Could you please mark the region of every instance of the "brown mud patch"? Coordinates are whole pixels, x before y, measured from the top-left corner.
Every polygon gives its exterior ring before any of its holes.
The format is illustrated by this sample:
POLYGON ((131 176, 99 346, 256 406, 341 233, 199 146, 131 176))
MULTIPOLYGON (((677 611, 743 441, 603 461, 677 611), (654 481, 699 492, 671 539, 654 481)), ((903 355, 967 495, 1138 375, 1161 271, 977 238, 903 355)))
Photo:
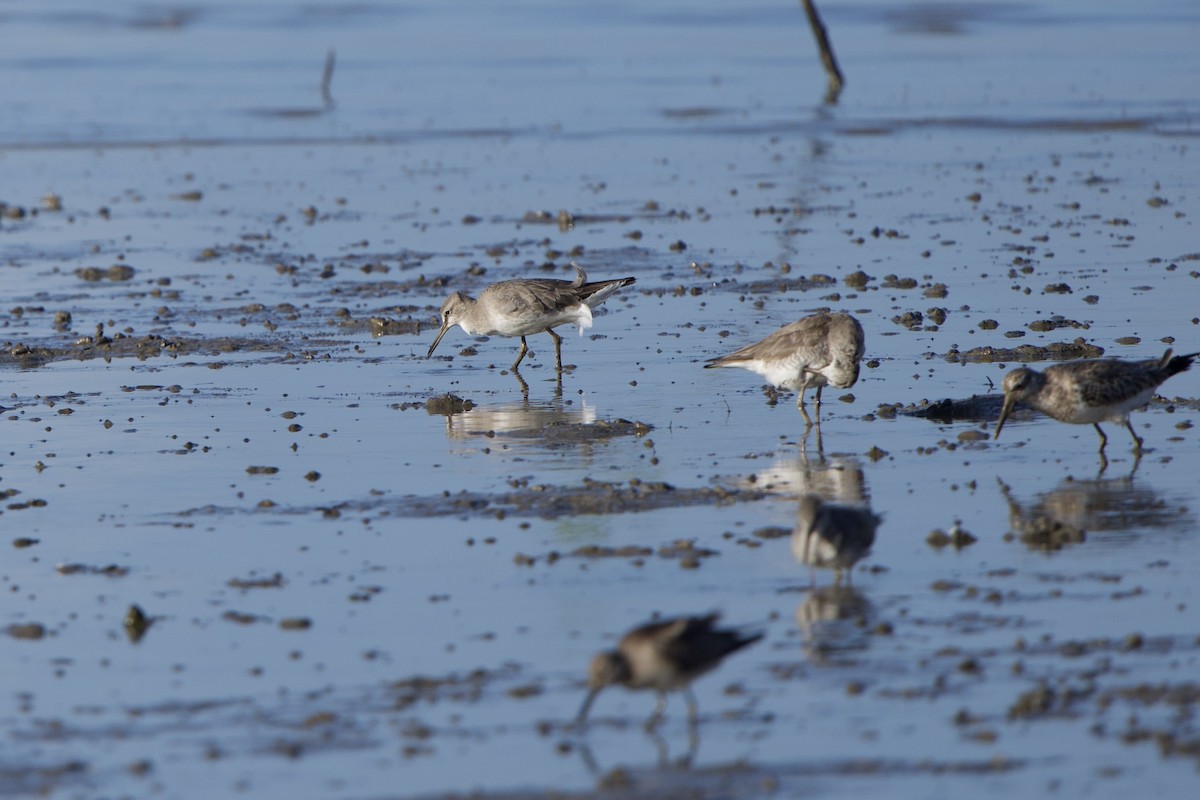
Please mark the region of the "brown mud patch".
POLYGON ((190 355, 213 356, 248 353, 253 354, 297 354, 310 353, 314 347, 344 347, 346 343, 329 340, 322 341, 306 338, 300 350, 290 338, 223 337, 203 338, 150 335, 136 336, 117 333, 113 336, 85 337, 69 344, 6 341, 0 345, 0 367, 13 366, 24 369, 35 368, 53 362, 69 360, 85 361, 99 359, 107 361, 130 358, 142 361, 162 356, 173 357, 190 355))
POLYGON ((578 486, 524 485, 510 492, 490 493, 464 491, 423 497, 415 496, 367 501, 350 501, 318 507, 262 506, 250 509, 211 505, 178 512, 183 517, 214 516, 240 513, 319 514, 329 519, 336 519, 348 514, 385 515, 400 517, 489 517, 502 519, 508 516, 553 519, 570 516, 616 514, 705 505, 720 506, 759 500, 770 495, 762 491, 713 487, 680 488, 664 482, 643 481, 635 478, 624 483, 589 480, 578 486))

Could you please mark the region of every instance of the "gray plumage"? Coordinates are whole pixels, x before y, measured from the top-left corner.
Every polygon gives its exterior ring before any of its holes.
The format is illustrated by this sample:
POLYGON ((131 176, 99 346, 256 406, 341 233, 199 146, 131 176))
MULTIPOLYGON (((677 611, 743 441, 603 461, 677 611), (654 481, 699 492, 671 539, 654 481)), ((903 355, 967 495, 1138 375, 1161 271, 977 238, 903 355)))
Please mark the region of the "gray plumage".
POLYGON ((470 335, 496 335, 521 338, 520 352, 511 369, 516 370, 528 350, 526 336, 544 331, 554 340, 557 372, 562 372, 561 347, 562 339, 552 328, 569 323, 578 325, 580 334, 592 325, 592 309, 602 303, 620 288, 636 281, 634 276, 588 283, 586 272, 574 263, 577 274, 574 281, 551 279, 516 279, 500 282, 486 287, 477 299, 461 292, 452 293, 442 304, 440 313, 441 327, 427 354, 431 356, 446 333, 456 324, 470 335))
POLYGON ((744 347, 732 353, 709 360, 705 368, 738 367, 750 370, 762 376, 773 386, 798 391, 797 405, 807 422, 812 423, 804 403, 804 390, 816 387, 816 415, 819 422, 822 387, 850 388, 858 380, 861 361, 864 355, 865 337, 861 324, 853 317, 844 313, 820 313, 787 325, 758 342, 744 347))
POLYGON ((679 690, 687 693, 690 715, 695 716, 695 699, 689 687, 693 680, 718 666, 725 657, 761 639, 762 633, 744 633, 735 629, 719 629, 715 627, 720 614, 712 613, 704 616, 683 617, 648 623, 631 631, 622 638, 615 650, 597 654, 591 661, 588 678, 589 691, 577 717, 577 723, 583 723, 596 696, 607 686, 620 685, 632 690, 653 689, 659 697, 655 712, 646 724, 649 729, 655 726, 663 713, 666 693, 679 690))
POLYGON ((1135 452, 1141 453, 1143 441, 1134 431, 1128 413, 1147 404, 1161 384, 1174 375, 1187 370, 1200 353, 1173 357, 1169 348, 1161 358, 1138 361, 1125 361, 1114 359, 1082 360, 1053 365, 1040 372, 1027 368, 1019 368, 1008 373, 1003 382, 1005 398, 994 436, 998 438, 1002 428, 1016 402, 1020 401, 1059 421, 1075 424, 1093 424, 1100 437, 1100 451, 1102 455, 1108 439, 1098 423, 1105 421, 1122 424, 1133 438, 1135 452))
POLYGON ((883 518, 866 508, 829 503, 810 493, 801 499, 797 516, 797 523, 792 535, 791 543, 793 554, 798 561, 811 567, 834 569, 839 582, 843 570, 849 573, 853 566, 869 552, 875 540, 877 528, 883 518))

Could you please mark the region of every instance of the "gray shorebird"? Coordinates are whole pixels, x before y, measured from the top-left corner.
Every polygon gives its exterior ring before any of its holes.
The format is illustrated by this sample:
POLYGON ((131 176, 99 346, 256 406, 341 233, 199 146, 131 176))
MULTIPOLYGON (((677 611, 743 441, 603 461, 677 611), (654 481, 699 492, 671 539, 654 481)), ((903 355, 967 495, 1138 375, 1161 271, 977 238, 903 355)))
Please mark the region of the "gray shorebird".
POLYGON ((844 569, 849 577, 852 567, 867 554, 875 541, 877 527, 883 518, 866 508, 828 503, 815 495, 809 494, 801 498, 797 516, 797 523, 792 535, 791 544, 793 554, 799 562, 815 568, 831 568, 835 570, 835 582, 839 583, 844 569))
POLYGON ((562 338, 554 332, 553 327, 569 323, 577 325, 580 334, 592 325, 592 308, 602 303, 620 288, 635 282, 634 276, 588 283, 586 272, 574 263, 577 274, 574 281, 535 278, 506 280, 486 287, 477 299, 461 292, 452 293, 443 303, 440 311, 441 327, 427 354, 431 356, 445 334, 457 324, 469 335, 495 335, 521 338, 520 353, 511 368, 515 371, 528 350, 526 336, 544 331, 554 340, 557 372, 562 373, 561 344, 562 338))
POLYGON ((816 416, 819 421, 822 388, 826 385, 847 389, 856 383, 864 350, 864 334, 861 324, 853 317, 844 313, 820 313, 787 325, 758 342, 744 347, 730 354, 710 359, 705 368, 738 367, 750 370, 762 376, 773 386, 798 391, 797 405, 809 425, 813 424, 804 403, 804 393, 807 388, 816 387, 816 416))
POLYGON ((651 731, 660 721, 666 706, 666 693, 681 690, 686 694, 690 721, 696 720, 696 699, 689 685, 693 680, 718 666, 726 656, 761 639, 764 634, 760 632, 746 633, 737 630, 715 628, 720 614, 712 613, 705 616, 683 617, 653 622, 634 629, 623 637, 615 650, 597 654, 591 661, 588 678, 589 691, 575 721, 582 726, 595 698, 605 687, 618 684, 632 690, 652 689, 659 695, 655 710, 645 727, 651 731))
POLYGON ((1093 425, 1100 436, 1100 453, 1103 460, 1107 437, 1099 423, 1103 421, 1123 424, 1134 440, 1134 452, 1140 456, 1144 440, 1137 436, 1129 420, 1129 412, 1147 404, 1161 384, 1171 377, 1188 369, 1200 353, 1173 357, 1169 348, 1161 358, 1139 361, 1125 361, 1113 359, 1082 360, 1053 365, 1040 372, 1027 368, 1018 368, 1008 373, 1003 380, 1004 402, 994 435, 996 439, 1016 402, 1020 401, 1061 422, 1093 425))

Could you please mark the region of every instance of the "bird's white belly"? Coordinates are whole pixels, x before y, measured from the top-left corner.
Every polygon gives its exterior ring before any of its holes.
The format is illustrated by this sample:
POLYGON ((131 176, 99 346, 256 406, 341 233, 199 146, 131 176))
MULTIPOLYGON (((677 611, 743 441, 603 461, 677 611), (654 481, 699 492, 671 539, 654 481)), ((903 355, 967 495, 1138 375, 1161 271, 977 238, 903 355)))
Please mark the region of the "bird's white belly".
POLYGON ((813 531, 793 535, 791 543, 793 555, 798 562, 814 567, 829 567, 837 565, 839 558, 839 553, 833 544, 813 531))
POLYGON ((1123 425, 1130 411, 1135 410, 1147 404, 1152 398, 1156 389, 1152 387, 1120 403, 1101 406, 1092 406, 1081 404, 1074 408, 1070 416, 1063 421, 1078 424, 1094 424, 1107 421, 1123 425))
POLYGON ((491 314, 489 318, 489 330, 478 332, 488 335, 498 335, 511 337, 531 335, 564 324, 576 324, 580 334, 592 326, 593 320, 591 310, 586 304, 581 303, 574 307, 547 313, 521 315, 517 314, 491 314))
POLYGON ((772 385, 781 388, 793 390, 818 386, 826 384, 825 378, 820 373, 806 372, 804 362, 797 359, 787 359, 767 360, 757 359, 745 362, 740 365, 762 376, 772 385))

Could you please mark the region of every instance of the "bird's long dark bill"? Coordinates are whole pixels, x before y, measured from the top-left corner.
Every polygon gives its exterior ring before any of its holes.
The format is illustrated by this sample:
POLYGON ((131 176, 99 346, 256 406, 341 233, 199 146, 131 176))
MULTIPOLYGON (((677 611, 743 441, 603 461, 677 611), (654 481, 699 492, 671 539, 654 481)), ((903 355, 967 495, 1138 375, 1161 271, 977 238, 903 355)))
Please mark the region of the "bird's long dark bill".
POLYGON ((440 330, 437 336, 431 345, 427 353, 427 358, 432 355, 445 334, 451 329, 447 326, 443 326, 440 330))
POLYGON ((581 725, 585 723, 591 706, 601 690, 600 688, 594 688, 589 691, 578 713, 575 721, 577 725, 581 725))
POLYGON ((993 439, 998 439, 1002 428, 1016 401, 1015 397, 1010 395, 1005 398, 1004 404, 996 428, 993 439))

